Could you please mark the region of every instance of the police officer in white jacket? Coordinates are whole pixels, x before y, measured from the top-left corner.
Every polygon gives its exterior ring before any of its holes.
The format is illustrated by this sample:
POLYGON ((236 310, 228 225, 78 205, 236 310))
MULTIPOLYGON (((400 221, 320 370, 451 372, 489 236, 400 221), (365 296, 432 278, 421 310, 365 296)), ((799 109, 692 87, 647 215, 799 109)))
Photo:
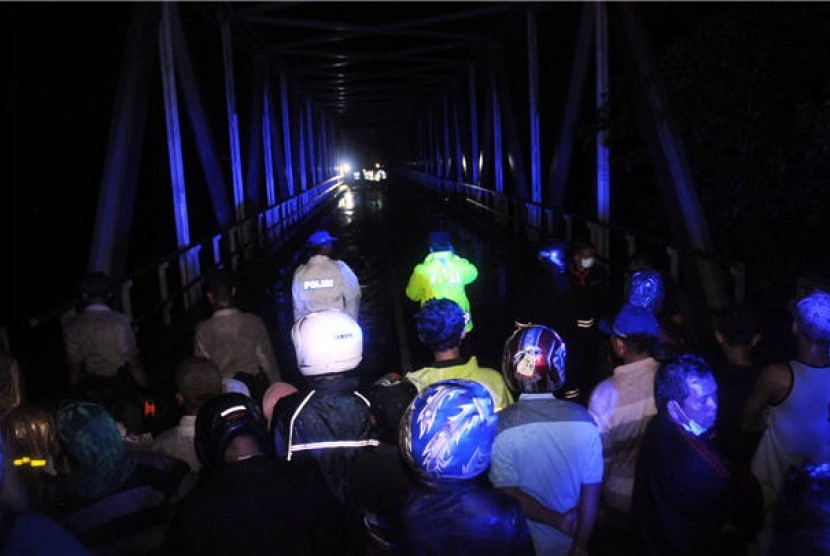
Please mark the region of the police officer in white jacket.
POLYGON ((327 230, 316 230, 305 243, 312 253, 307 263, 299 266, 294 273, 292 287, 292 296, 295 322, 308 313, 328 309, 335 309, 345 312, 356 321, 359 313, 360 287, 356 275, 346 263, 340 260, 330 258, 333 242, 338 238, 331 236, 327 230))

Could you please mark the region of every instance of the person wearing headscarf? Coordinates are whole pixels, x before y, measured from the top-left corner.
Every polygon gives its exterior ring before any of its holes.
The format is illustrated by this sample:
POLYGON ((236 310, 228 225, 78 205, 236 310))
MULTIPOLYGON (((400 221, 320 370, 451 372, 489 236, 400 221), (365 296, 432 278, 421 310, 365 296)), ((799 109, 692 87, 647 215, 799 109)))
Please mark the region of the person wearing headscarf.
POLYGON ((58 437, 70 462, 70 472, 58 478, 57 495, 57 512, 60 523, 95 554, 146 554, 159 548, 163 543, 169 511, 168 503, 188 470, 184 462, 157 453, 126 450, 116 423, 110 414, 99 405, 73 401, 60 409, 57 418, 58 437))

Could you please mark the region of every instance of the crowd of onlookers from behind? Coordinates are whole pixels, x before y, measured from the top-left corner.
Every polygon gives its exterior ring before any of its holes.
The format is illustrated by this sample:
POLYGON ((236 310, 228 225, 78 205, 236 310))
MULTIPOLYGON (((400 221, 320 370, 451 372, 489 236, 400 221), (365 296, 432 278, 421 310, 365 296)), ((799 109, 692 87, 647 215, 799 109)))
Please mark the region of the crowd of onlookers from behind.
MULTIPOLYGON (((416 331, 434 361, 407 374, 389 373, 368 384, 362 380, 363 332, 352 311, 320 307, 298 313, 291 334, 302 382, 284 383, 263 321, 234 307, 235 287, 228 272, 210 274, 204 286, 214 314, 195 329, 194 355, 178 363, 175 372, 176 419, 152 431, 158 399, 144 395, 148 383, 129 319, 109 307, 109 277, 94 272, 80 285, 85 308, 64 329, 72 392, 56 407, 28 404, 18 363, 10 354, 0 353, 0 502, 0 551, 4 554, 770 554, 830 554, 830 294, 817 290, 792 302, 792 360, 759 363, 754 354, 762 338, 755 313, 737 306, 715 316, 711 330, 722 356, 700 357, 679 308, 677 285, 642 259, 633 258, 622 306, 603 319, 606 287, 591 244, 582 242, 553 276, 574 326, 561 331, 542 324, 521 324, 505 339, 501 369, 486 368, 461 347, 471 328, 467 310, 447 298, 426 299, 415 316, 416 331)), ((322 268, 332 251, 320 248, 312 262, 322 268)))

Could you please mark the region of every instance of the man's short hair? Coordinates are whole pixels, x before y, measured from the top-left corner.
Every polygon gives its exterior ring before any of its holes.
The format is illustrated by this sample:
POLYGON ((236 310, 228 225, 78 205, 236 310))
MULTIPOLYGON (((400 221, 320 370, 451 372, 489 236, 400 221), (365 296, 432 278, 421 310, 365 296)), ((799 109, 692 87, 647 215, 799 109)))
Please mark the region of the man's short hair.
POLYGON ((715 331, 721 335, 727 345, 732 347, 743 346, 751 346, 754 337, 759 333, 759 324, 757 314, 753 311, 741 306, 734 306, 725 310, 715 317, 715 331))
POLYGON ((632 353, 653 355, 656 342, 656 338, 653 336, 645 334, 633 334, 624 338, 622 337, 617 337, 621 341, 622 341, 628 351, 632 353))
POLYGON ((421 340, 434 352, 444 351, 456 347, 460 344, 465 325, 464 312, 456 302, 445 298, 427 300, 416 316, 416 329, 421 340))
POLYGON ((799 330, 810 341, 821 344, 830 344, 830 294, 819 289, 797 300, 793 309, 793 315, 799 330))
POLYGON ((177 390, 182 396, 184 405, 190 409, 197 410, 206 402, 222 393, 222 375, 216 364, 209 359, 202 357, 191 357, 181 362, 177 367, 175 378, 177 390))
POLYGON ((700 357, 690 354, 682 354, 667 360, 662 363, 655 376, 654 389, 655 402, 658 412, 666 413, 669 401, 675 401, 682 405, 683 401, 690 395, 687 383, 688 378, 701 378, 714 374, 706 361, 700 357))
POLYGON ((204 281, 205 291, 211 293, 216 301, 227 302, 231 300, 235 284, 231 275, 228 271, 215 269, 205 273, 204 281))
POLYGON ((584 237, 574 240, 571 246, 571 256, 574 257, 583 251, 588 250, 596 250, 595 246, 591 240, 587 238, 584 237))
POLYGON ((81 281, 79 288, 82 295, 90 297, 103 298, 109 297, 113 292, 113 282, 110 276, 103 272, 97 271, 86 274, 81 281))

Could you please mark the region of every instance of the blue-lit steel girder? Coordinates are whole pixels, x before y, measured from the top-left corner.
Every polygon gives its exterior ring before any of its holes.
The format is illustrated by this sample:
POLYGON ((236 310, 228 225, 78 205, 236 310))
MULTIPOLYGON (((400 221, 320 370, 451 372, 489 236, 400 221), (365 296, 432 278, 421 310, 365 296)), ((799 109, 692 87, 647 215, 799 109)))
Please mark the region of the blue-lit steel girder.
POLYGON ((448 95, 444 95, 442 102, 442 134, 443 142, 442 146, 443 160, 443 176, 449 178, 452 174, 452 158, 450 154, 450 132, 449 109, 449 99, 448 95))
POLYGON ((232 174, 234 209, 235 218, 237 222, 242 221, 245 217, 243 170, 239 133, 239 128, 234 81, 234 72, 232 42, 230 24, 226 21, 221 24, 221 30, 224 76, 229 136, 230 154, 232 174))
POLYGON ((293 161, 292 148, 293 142, 291 136, 291 117, 288 85, 286 75, 283 73, 280 74, 280 97, 281 101, 282 117, 284 177, 289 198, 295 196, 295 186, 293 168, 293 161))
MULTIPOLYGON (((168 145, 169 162, 172 190, 173 209, 176 228, 177 246, 181 249, 188 247, 190 242, 187 200, 182 153, 181 134, 178 110, 171 16, 174 4, 163 4, 159 38, 159 43, 168 145)), ((196 250, 191 249, 181 254, 179 260, 182 286, 186 286, 199 275, 199 263, 196 250)), ((185 305, 187 308, 189 299, 185 296, 185 305)))
POLYGON ((593 44, 594 15, 595 3, 585 3, 583 7, 576 48, 559 138, 554 156, 551 161, 551 174, 552 178, 550 205, 556 210, 561 209, 569 177, 577 118, 589 67, 591 49, 593 44))
POLYGON ((278 217, 271 208, 277 203, 276 186, 274 167, 274 151, 272 142, 274 135, 272 100, 271 87, 270 80, 266 78, 263 82, 262 102, 262 133, 263 155, 265 174, 265 184, 266 202, 269 209, 266 215, 266 225, 270 231, 277 221, 278 217))
POLYGON ((600 223, 608 224, 610 220, 610 162, 608 122, 609 114, 609 81, 607 12, 605 2, 600 2, 595 5, 596 61, 596 109, 598 116, 599 124, 596 136, 596 157, 597 218, 600 223))
POLYGON ((527 15, 528 81, 530 144, 531 178, 531 199, 534 204, 541 205, 542 199, 541 154, 540 135, 540 120, 538 106, 538 47, 536 17, 535 10, 529 9, 527 15))
POLYGON ((175 73, 181 78, 177 81, 184 95, 185 106, 196 143, 197 151, 208 188, 209 197, 214 211, 218 226, 223 229, 231 225, 234 217, 229 205, 225 176, 221 168, 212 133, 207 124, 208 120, 201 99, 196 74, 193 68, 184 31, 178 16, 178 7, 168 10, 171 30, 171 40, 175 64, 175 73))
POLYGON ((298 143, 297 148, 300 184, 301 191, 306 191, 309 187, 308 182, 306 154, 307 152, 307 132, 304 115, 305 111, 305 103, 299 100, 297 109, 298 131, 298 143))
POLYGON ((471 66, 469 70, 469 84, 468 88, 469 92, 470 130, 471 179, 472 185, 479 185, 479 176, 481 167, 481 163, 479 151, 478 128, 477 91, 475 72, 475 68, 471 66))
POLYGON ((305 108, 303 112, 306 122, 305 129, 307 152, 306 159, 308 171, 308 181, 312 186, 317 184, 317 180, 315 161, 315 143, 317 139, 314 127, 312 105, 310 99, 306 99, 305 108))
POLYGON ((329 157, 328 152, 328 141, 329 135, 327 129, 326 115, 322 110, 318 111, 319 123, 319 139, 317 143, 318 147, 318 153, 317 157, 318 163, 318 182, 323 180, 329 176, 329 165, 328 161, 329 157))
POLYGON ((453 140, 455 147, 455 158, 456 162, 455 167, 456 171, 455 176, 456 181, 460 183, 464 182, 463 144, 460 127, 460 122, 459 107, 455 102, 452 109, 453 119, 453 140))
POLYGON ((138 172, 147 119, 149 91, 151 82, 150 75, 155 58, 152 54, 155 48, 159 11, 155 5, 136 4, 133 8, 118 88, 115 99, 105 162, 100 185, 96 218, 90 249, 88 264, 88 271, 103 271, 117 277, 125 273, 127 252, 137 186, 138 172))
POLYGON ((246 211, 249 207, 256 213, 265 207, 261 189, 264 182, 263 173, 265 168, 263 158, 264 139, 263 128, 263 107, 265 87, 264 82, 264 68, 257 64, 254 68, 250 97, 250 109, 248 121, 247 160, 245 179, 245 195, 246 211))
POLYGON ((502 128, 501 109, 495 72, 491 67, 490 80, 490 89, 493 135, 493 156, 494 178, 494 188, 497 193, 504 193, 503 155, 502 138, 502 128))

